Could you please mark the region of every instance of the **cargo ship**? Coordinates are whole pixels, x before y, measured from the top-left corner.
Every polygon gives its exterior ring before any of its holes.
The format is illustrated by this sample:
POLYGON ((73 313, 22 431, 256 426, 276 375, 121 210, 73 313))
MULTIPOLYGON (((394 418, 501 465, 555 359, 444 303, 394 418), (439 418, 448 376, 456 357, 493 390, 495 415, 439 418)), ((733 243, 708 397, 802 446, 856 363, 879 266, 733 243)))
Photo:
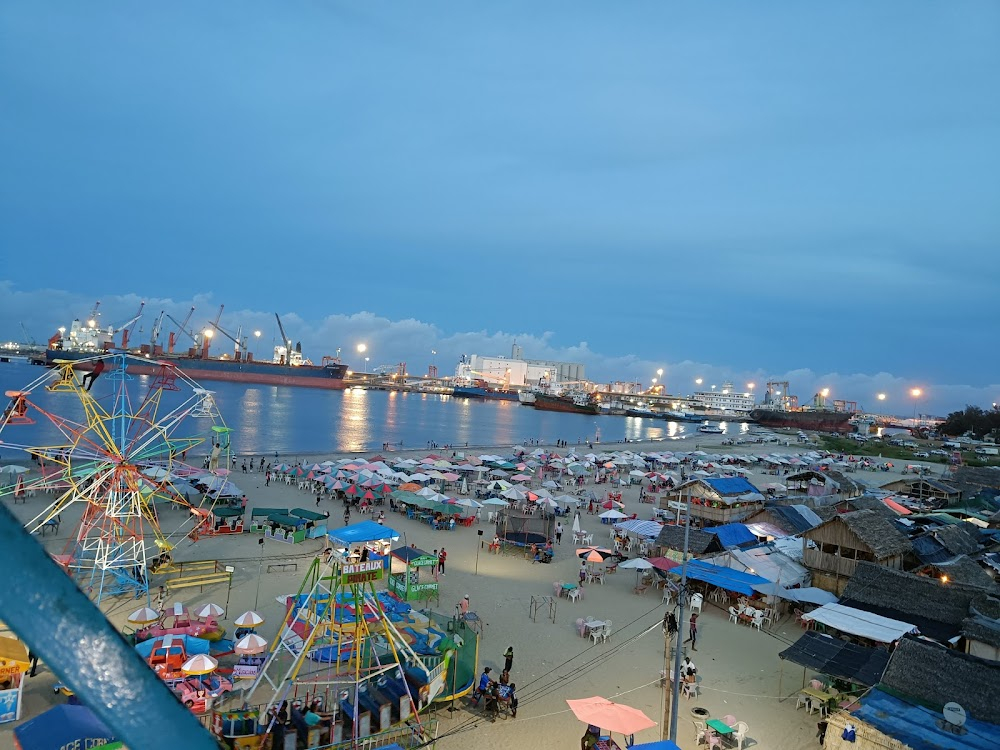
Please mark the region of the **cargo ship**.
POLYGON ((554 411, 593 415, 601 414, 599 404, 586 394, 566 395, 554 395, 537 392, 532 406, 537 409, 545 411, 554 411))
POLYGON ((115 349, 113 338, 115 331, 112 327, 105 330, 96 325, 93 317, 85 324, 75 319, 66 339, 62 337, 62 331, 51 338, 45 353, 45 366, 53 367, 62 362, 80 360, 73 368, 86 372, 93 369, 98 357, 103 353, 124 351, 135 356, 127 360, 128 373, 134 375, 158 375, 164 366, 177 367, 185 374, 197 381, 221 381, 251 384, 317 388, 331 390, 344 390, 348 366, 333 358, 324 358, 321 365, 314 365, 303 359, 300 351, 282 346, 275 347, 274 361, 257 361, 249 352, 243 351, 230 356, 214 357, 209 355, 207 343, 182 353, 163 352, 162 347, 146 345, 131 349, 127 347, 127 336, 123 336, 123 347, 115 349))
POLYGON ((766 409, 761 408, 750 411, 749 419, 765 427, 786 428, 827 432, 848 433, 853 431, 853 425, 849 422, 853 415, 849 412, 815 409, 794 411, 775 409, 766 409))
POLYGON ((514 390, 507 390, 494 388, 490 386, 483 380, 476 380, 470 385, 462 385, 456 384, 453 389, 453 395, 459 397, 488 400, 496 400, 519 401, 520 397, 518 391, 514 390))

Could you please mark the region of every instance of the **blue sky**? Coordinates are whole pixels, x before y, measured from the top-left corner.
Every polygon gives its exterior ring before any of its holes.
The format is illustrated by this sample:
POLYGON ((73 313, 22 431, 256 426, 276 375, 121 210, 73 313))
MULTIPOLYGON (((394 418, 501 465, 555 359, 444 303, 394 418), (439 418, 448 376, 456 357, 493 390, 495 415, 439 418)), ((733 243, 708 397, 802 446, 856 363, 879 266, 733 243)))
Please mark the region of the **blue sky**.
POLYGON ((876 389, 928 388, 927 407, 942 410, 999 398, 993 302, 1000 278, 1000 100, 994 91, 1000 62, 1000 5, 991 2, 763 3, 716 6, 664 3, 191 3, 127 6, 14 1, 0 7, 0 233, 5 259, 0 336, 18 336, 20 320, 40 339, 102 298, 110 321, 130 318, 139 297, 184 313, 194 300, 204 321, 224 302, 230 326, 262 327, 273 310, 287 315, 314 354, 367 339, 384 360, 426 365, 432 347, 447 371, 459 352, 504 353, 515 336, 529 353, 584 358, 595 378, 647 378, 652 365, 665 366, 684 384, 694 373, 717 380, 795 375, 800 396, 831 383, 835 393, 865 403, 876 389))

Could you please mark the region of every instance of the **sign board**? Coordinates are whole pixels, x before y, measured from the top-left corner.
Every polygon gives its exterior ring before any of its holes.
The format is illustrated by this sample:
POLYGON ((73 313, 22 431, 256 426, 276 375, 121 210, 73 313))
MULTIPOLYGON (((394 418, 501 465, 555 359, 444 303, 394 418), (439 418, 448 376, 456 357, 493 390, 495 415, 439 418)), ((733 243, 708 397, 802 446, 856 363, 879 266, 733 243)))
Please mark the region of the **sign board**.
POLYGON ((348 563, 341 566, 340 573, 340 583, 343 585, 355 585, 374 581, 381 580, 383 576, 383 563, 379 560, 369 560, 364 562, 352 563, 348 563))
POLYGON ((258 665, 242 664, 238 664, 233 667, 232 677, 234 680, 241 679, 253 679, 258 676, 260 668, 258 665))
POLYGON ((11 689, 0 691, 0 723, 4 723, 14 721, 20 718, 21 708, 20 700, 21 694, 20 688, 11 689))

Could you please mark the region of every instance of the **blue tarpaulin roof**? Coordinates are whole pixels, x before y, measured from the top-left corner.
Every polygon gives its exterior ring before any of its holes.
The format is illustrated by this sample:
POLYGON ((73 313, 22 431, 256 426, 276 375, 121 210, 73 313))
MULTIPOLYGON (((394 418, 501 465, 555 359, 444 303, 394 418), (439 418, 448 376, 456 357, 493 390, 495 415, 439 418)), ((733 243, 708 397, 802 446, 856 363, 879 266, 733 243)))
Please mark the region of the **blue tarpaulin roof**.
POLYGON ((899 699, 876 688, 862 699, 860 708, 852 713, 860 719, 873 726, 881 732, 904 743, 914 750, 994 750, 1000 746, 1000 726, 967 718, 964 727, 967 731, 959 736, 938 728, 938 721, 942 716, 940 712, 899 699))
POLYGON ((679 746, 675 743, 669 740, 662 740, 649 743, 645 743, 638 745, 632 745, 630 750, 680 750, 679 746))
MULTIPOLYGON (((728 590, 752 596, 754 592, 752 585, 767 583, 766 578, 697 560, 691 560, 687 566, 687 577, 695 580, 699 580, 728 590)), ((677 575, 681 574, 681 568, 677 567, 671 572, 677 575)))
POLYGON ((749 493, 759 493, 759 490, 746 479, 741 477, 721 478, 714 478, 711 477, 701 480, 721 495, 727 496, 738 495, 749 493))
POLYGON ((341 543, 342 546, 380 540, 395 540, 399 538, 398 532, 386 526, 381 525, 374 521, 364 521, 359 523, 329 531, 327 535, 332 541, 341 543))
POLYGON ((717 535, 722 546, 728 549, 746 544, 756 544, 758 540, 748 528, 746 525, 739 523, 733 523, 717 526, 704 528, 704 531, 717 535))

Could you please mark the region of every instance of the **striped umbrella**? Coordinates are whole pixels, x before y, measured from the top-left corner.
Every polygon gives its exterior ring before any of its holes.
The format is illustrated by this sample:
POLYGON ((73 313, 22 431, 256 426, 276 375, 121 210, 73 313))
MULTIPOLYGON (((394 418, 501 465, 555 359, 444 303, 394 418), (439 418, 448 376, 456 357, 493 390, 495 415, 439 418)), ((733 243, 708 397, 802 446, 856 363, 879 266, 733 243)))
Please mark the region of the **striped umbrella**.
POLYGON ((255 633, 252 633, 245 636, 235 643, 234 650, 236 654, 258 654, 263 652, 267 646, 267 641, 255 633))
POLYGON ((128 623, 136 625, 147 625, 159 621, 159 614, 154 610, 148 607, 143 607, 130 615, 127 619, 128 623))
POLYGON ((208 674, 214 671, 218 668, 218 661, 214 658, 206 654, 199 654, 190 658, 181 666, 181 670, 184 674, 193 675, 203 675, 208 674))
POLYGON ((247 611, 234 620, 234 624, 240 627, 246 627, 251 628, 259 626, 264 622, 264 618, 254 611, 247 611))
POLYGON ((219 617, 223 615, 226 611, 220 606, 213 603, 209 603, 204 605, 195 611, 195 615, 200 618, 219 617))

